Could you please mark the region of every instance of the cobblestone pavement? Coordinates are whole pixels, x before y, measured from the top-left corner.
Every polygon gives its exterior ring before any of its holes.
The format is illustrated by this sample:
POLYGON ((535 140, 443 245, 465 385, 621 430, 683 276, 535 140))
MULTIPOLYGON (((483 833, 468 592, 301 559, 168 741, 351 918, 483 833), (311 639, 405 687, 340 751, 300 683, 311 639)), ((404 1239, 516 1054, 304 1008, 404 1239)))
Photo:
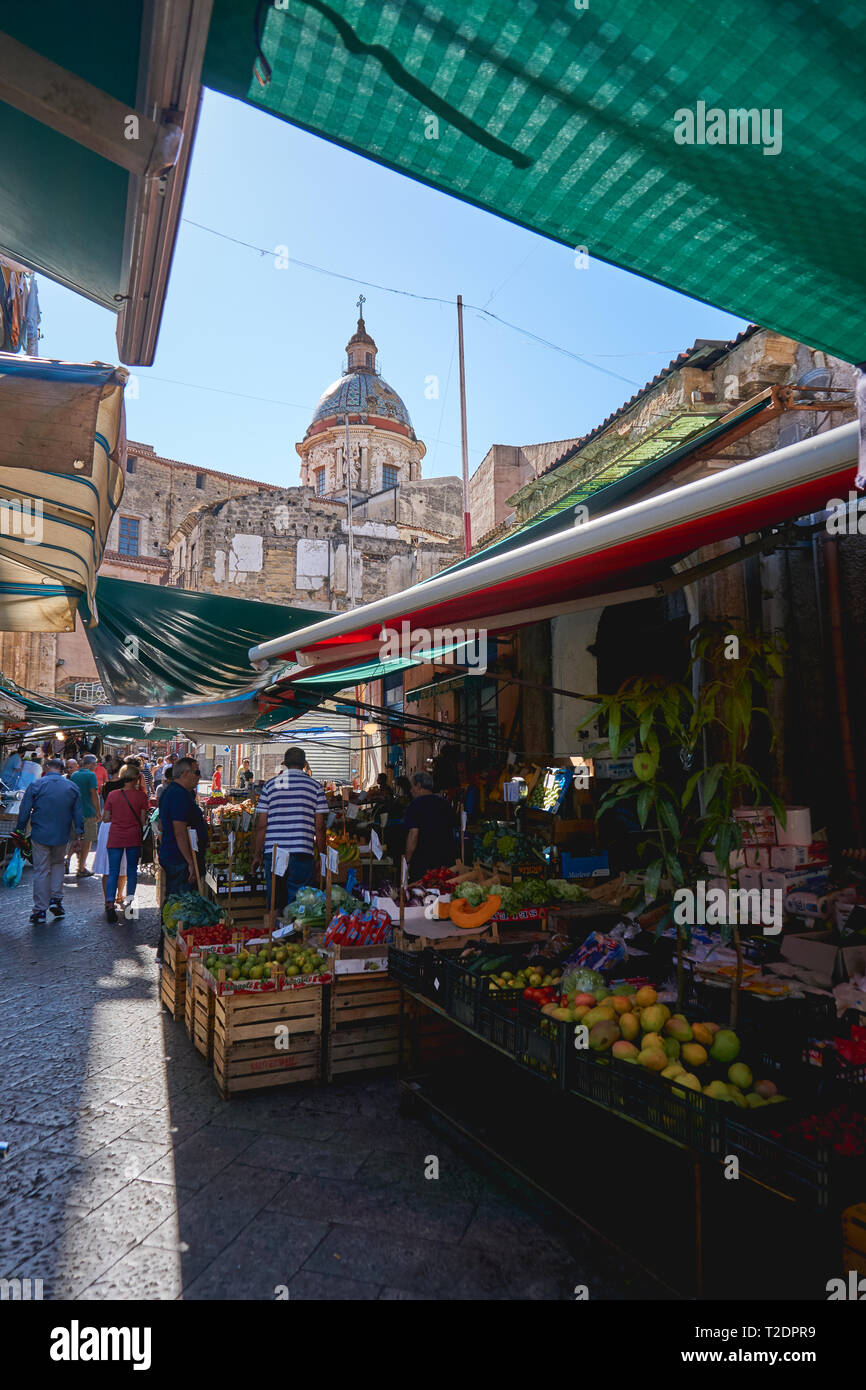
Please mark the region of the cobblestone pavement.
POLYGON ((0 1139, 9 1145, 0 1169, 0 1277, 42 1279, 45 1299, 274 1299, 277 1286, 286 1286, 290 1299, 567 1299, 584 1283, 594 1300, 665 1297, 643 1274, 588 1237, 584 1249, 567 1246, 428 1127, 399 1113, 397 1085, 389 1076, 322 1088, 305 1084, 222 1102, 206 1064, 159 1003, 155 949, 158 927, 154 881, 139 886, 140 918, 111 927, 103 918, 101 880, 65 881, 66 918, 31 927, 31 878, 29 868, 19 889, 0 888, 0 1139), (434 1151, 440 1160, 440 1180, 424 1180, 424 1157, 434 1151))

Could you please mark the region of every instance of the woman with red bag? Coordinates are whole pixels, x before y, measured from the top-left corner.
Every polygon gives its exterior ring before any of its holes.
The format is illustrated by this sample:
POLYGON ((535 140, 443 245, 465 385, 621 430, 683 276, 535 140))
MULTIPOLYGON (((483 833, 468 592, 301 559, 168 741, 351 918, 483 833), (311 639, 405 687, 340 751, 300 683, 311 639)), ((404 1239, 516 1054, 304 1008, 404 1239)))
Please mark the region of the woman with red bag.
POLYGON ((140 786, 141 776, 139 769, 128 767, 121 770, 120 787, 110 792, 106 798, 103 819, 109 826, 107 845, 109 869, 104 881, 106 920, 114 925, 117 921, 115 901, 121 865, 125 852, 129 897, 134 898, 137 885, 137 872, 142 843, 142 829, 149 807, 148 795, 140 786))

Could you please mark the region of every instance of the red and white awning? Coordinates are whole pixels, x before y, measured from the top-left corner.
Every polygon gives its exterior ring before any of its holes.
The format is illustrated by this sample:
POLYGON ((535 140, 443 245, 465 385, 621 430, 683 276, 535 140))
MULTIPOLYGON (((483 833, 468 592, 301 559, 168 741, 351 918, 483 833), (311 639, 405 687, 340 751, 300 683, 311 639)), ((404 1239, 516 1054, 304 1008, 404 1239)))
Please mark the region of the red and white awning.
POLYGON ((711 543, 757 531, 789 519, 824 510, 833 498, 847 499, 856 472, 859 428, 854 422, 730 468, 547 537, 314 624, 250 649, 253 664, 282 660, 325 671, 368 656, 379 648, 382 629, 399 629, 404 620, 413 629, 482 628, 493 634, 587 606, 596 598, 600 607, 608 596, 658 579, 673 561, 711 543))

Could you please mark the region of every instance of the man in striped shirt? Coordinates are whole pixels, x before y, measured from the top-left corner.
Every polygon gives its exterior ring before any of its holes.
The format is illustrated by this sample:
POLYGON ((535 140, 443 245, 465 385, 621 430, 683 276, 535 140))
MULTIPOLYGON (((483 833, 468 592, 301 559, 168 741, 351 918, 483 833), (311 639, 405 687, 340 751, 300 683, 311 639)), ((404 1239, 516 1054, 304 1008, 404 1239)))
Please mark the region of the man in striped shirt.
POLYGON ((322 785, 304 772, 306 756, 302 748, 296 746, 288 749, 284 757, 285 770, 264 784, 257 806, 253 868, 264 862, 268 878, 268 896, 270 900, 271 884, 270 880, 274 848, 289 852, 288 869, 284 876, 277 876, 274 904, 278 910, 294 900, 299 889, 313 883, 315 867, 314 852, 324 853, 326 844, 325 827, 328 808, 322 785))

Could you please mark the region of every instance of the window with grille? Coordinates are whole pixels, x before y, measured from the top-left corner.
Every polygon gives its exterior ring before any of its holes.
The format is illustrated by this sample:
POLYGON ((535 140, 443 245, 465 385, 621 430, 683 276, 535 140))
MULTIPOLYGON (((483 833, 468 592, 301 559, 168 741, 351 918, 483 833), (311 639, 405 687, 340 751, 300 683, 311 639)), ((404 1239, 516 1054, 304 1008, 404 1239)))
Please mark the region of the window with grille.
POLYGON ((196 478, 196 488, 203 491, 205 484, 205 475, 202 473, 197 473, 196 478))
POLYGON ((326 470, 323 468, 315 471, 315 490, 317 495, 324 495, 325 489, 326 470))
POLYGON ((121 517, 119 521, 119 536, 118 547, 119 553, 134 556, 139 554, 139 528, 140 524, 138 519, 126 517, 121 517))
POLYGON ((135 469, 136 461, 135 457, 129 457, 127 461, 126 470, 128 474, 135 474, 135 469))
POLYGON ((383 465, 383 488, 396 487, 399 483, 399 471, 395 466, 389 465, 383 465))

